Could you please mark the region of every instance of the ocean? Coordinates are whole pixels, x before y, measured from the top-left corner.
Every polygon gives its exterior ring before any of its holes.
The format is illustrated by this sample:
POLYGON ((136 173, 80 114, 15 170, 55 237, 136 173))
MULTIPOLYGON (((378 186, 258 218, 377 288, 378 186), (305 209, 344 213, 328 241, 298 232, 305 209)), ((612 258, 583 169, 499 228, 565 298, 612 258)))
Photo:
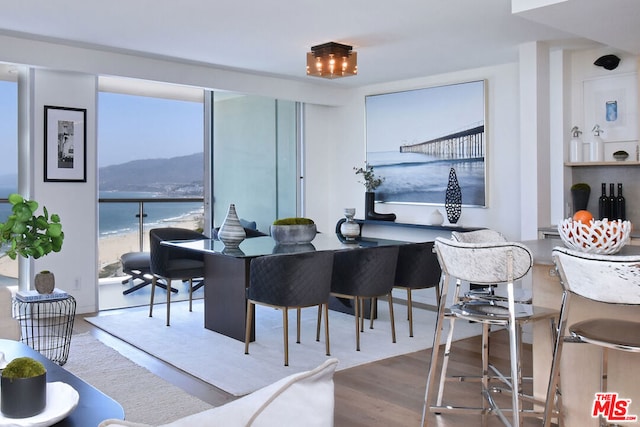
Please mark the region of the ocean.
POLYGON ((411 203, 444 204, 450 169, 454 168, 462 193, 462 205, 485 206, 485 163, 483 158, 463 159, 451 159, 417 153, 383 152, 367 152, 367 160, 374 168, 374 174, 385 178, 384 182, 376 191, 376 199, 388 202, 411 203))
MULTIPOLYGON (((138 220, 137 216, 139 207, 137 202, 129 203, 99 203, 99 233, 100 237, 118 234, 123 234, 138 230, 138 220)), ((146 216, 144 220, 145 227, 153 227, 167 222, 176 221, 192 215, 202 214, 203 208, 202 203, 196 202, 154 203, 145 203, 144 208, 146 216)), ((142 192, 110 192, 100 192, 100 199, 115 198, 147 198, 164 197, 156 193, 142 192)), ((11 212, 11 205, 7 203, 0 203, 0 222, 4 222, 11 212)), ((15 188, 7 186, 0 186, 0 198, 7 198, 9 194, 15 192, 15 188)), ((65 225, 64 218, 60 218, 64 229, 65 225)), ((41 213, 41 208, 37 211, 41 213)))

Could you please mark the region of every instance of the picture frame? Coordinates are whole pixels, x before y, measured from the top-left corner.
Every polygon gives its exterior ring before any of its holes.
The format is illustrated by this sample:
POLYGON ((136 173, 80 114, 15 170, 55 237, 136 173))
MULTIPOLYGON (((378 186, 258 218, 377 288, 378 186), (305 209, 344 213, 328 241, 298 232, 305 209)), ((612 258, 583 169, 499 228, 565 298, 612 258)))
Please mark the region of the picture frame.
POLYGON ((601 138, 606 142, 634 142, 638 140, 637 125, 637 113, 638 109, 637 102, 637 78, 635 73, 589 79, 583 82, 584 104, 584 133, 591 132, 594 126, 598 124, 602 131, 601 138))
POLYGON ((376 190, 376 200, 389 203, 410 204, 444 205, 451 168, 455 171, 462 195, 462 206, 486 207, 486 130, 485 126, 486 106, 486 80, 472 81, 384 94, 365 96, 366 124, 366 146, 367 164, 373 166, 376 175, 384 178, 383 182, 376 190))
POLYGON ((86 109, 44 105, 44 182, 86 182, 86 109))

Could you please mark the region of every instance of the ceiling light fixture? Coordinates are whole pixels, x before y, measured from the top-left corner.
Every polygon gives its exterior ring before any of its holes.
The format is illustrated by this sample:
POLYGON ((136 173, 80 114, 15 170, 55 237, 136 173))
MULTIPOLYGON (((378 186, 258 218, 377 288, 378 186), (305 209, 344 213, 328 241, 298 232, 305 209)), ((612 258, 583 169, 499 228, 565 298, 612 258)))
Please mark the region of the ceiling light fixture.
POLYGON ((357 52, 352 51, 352 46, 331 42, 311 47, 311 52, 307 52, 307 75, 331 79, 335 78, 351 76, 357 74, 357 52))

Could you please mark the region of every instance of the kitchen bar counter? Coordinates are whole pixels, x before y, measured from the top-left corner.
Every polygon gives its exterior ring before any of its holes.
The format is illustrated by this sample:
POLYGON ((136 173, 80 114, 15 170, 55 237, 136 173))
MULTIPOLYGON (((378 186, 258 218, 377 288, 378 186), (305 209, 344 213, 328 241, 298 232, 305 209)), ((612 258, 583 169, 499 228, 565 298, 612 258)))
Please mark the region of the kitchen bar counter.
MULTIPOLYGON (((566 343, 563 350, 561 369, 561 387, 565 427, 598 426, 598 420, 590 417, 595 393, 600 390, 600 348, 592 345, 566 343)), ((534 256, 533 279, 533 300, 534 304, 557 309, 561 307, 562 288, 552 260, 552 247, 563 246, 561 239, 542 239, 521 242, 531 249, 534 256)), ((608 391, 619 393, 619 398, 631 399, 629 414, 640 415, 640 355, 612 350, 609 354, 609 382, 608 391)), ((546 322, 536 322, 533 327, 534 395, 543 399, 546 391, 552 355, 552 345, 551 330, 546 322)), ((568 326, 583 319, 605 317, 640 320, 640 308, 613 306, 609 309, 596 309, 596 303, 576 296, 572 300, 573 316, 568 319, 568 326)), ((640 246, 627 245, 617 255, 640 254, 640 246)))

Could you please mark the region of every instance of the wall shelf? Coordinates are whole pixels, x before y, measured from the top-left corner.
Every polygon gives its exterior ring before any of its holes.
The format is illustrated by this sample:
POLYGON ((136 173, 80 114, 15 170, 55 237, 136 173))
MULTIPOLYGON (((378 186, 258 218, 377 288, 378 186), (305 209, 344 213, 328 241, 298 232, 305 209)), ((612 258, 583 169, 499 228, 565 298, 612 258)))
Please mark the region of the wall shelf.
POLYGON ((640 166, 640 161, 604 161, 602 162, 577 162, 573 163, 569 162, 565 162, 564 165, 568 167, 582 167, 605 166, 640 166))

